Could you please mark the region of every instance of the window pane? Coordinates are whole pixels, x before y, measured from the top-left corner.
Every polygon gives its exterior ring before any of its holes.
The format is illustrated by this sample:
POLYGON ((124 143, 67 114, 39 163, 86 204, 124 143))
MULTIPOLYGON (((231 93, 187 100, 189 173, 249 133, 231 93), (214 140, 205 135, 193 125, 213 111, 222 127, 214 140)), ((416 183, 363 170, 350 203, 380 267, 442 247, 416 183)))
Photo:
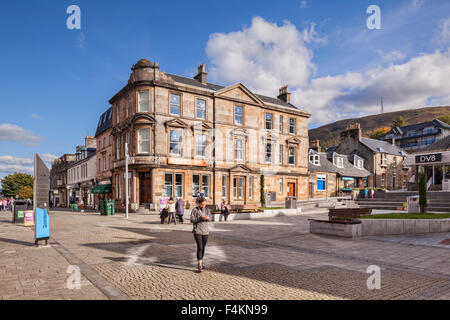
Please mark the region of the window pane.
POLYGON ((198 175, 193 175, 193 181, 192 185, 193 187, 192 193, 193 191, 193 196, 196 197, 198 192, 199 192, 200 188, 200 176, 198 175))
POLYGON ((222 176, 222 197, 226 198, 227 194, 227 176, 222 176))
POLYGON ((282 132, 283 132, 283 117, 284 116, 280 115, 280 122, 279 131, 282 132))
POLYGON ((206 156, 206 135, 197 135, 196 138, 196 155, 199 156, 206 156))
POLYGON ((295 164, 295 149, 294 147, 290 147, 289 150, 289 164, 295 164))
POLYGON ((177 130, 174 130, 170 131, 170 153, 173 154, 177 155, 181 155, 181 131, 177 130))
POLYGON ((196 113, 196 117, 201 119, 205 119, 206 105, 206 101, 201 99, 197 99, 196 113))
POLYGON ((236 139, 235 142, 235 160, 243 160, 243 144, 244 144, 242 139, 236 139))
POLYGON ((235 123, 238 124, 242 124, 242 107, 236 106, 235 109, 235 123))
POLYGON ((206 175, 202 176, 202 192, 203 192, 205 197, 208 198, 209 196, 209 175, 206 175))
POLYGON ((167 197, 171 197, 172 195, 173 184, 172 179, 172 174, 165 174, 164 189, 164 196, 167 197))
POLYGON ((175 177, 175 196, 179 198, 182 197, 183 197, 183 174, 176 174, 175 177))
POLYGON ((266 144, 265 153, 265 161, 267 162, 271 162, 272 160, 272 145, 269 143, 266 144))
POLYGON ((237 178, 233 178, 233 197, 236 198, 237 196, 237 178))
POLYGON ((138 153, 149 153, 150 151, 150 128, 142 128, 144 129, 139 129, 138 134, 138 153))
POLYGON ((249 181, 249 197, 252 198, 253 196, 253 184, 254 178, 252 175, 249 179, 250 183, 249 181))
POLYGON ((172 94, 171 93, 170 100, 170 113, 176 115, 180 115, 180 95, 172 94))
POLYGON ((295 134, 295 120, 294 118, 290 118, 289 121, 290 125, 289 127, 289 131, 291 134, 295 134))
POLYGON ((266 113, 265 116, 265 126, 267 130, 268 128, 268 130, 272 129, 272 114, 270 113, 266 113))
POLYGON ((239 178, 238 187, 238 198, 242 198, 243 196, 244 180, 244 178, 239 178))
POLYGON ((139 108, 139 112, 148 112, 150 111, 149 102, 150 102, 149 95, 149 91, 139 91, 138 95, 138 99, 139 103, 138 102, 139 108))

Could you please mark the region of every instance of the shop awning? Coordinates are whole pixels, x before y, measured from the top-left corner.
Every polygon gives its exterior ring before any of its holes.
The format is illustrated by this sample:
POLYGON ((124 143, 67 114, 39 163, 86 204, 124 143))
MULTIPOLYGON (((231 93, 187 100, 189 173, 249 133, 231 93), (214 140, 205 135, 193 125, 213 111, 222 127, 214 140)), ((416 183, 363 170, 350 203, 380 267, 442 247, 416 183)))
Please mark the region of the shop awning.
POLYGON ((100 185, 96 186, 90 190, 90 193, 95 194, 99 194, 112 193, 112 185, 110 184, 106 184, 104 185, 100 185))

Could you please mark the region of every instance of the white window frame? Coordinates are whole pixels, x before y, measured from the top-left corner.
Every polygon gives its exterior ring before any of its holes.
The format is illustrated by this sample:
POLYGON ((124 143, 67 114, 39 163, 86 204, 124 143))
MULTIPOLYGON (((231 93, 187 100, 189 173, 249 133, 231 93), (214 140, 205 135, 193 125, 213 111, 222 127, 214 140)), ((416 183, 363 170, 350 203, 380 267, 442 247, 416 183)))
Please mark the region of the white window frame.
POLYGON ((319 166, 320 164, 320 156, 315 154, 311 154, 309 157, 310 163, 316 166, 319 166))
POLYGON ((181 156, 182 154, 183 133, 181 129, 173 129, 169 131, 169 151, 170 155, 181 156), (172 132, 179 132, 180 134, 180 141, 176 142, 172 142, 171 137, 172 139, 172 132), (179 153, 172 153, 171 143, 178 144, 179 144, 179 153))
POLYGON ((182 97, 181 94, 174 93, 170 93, 169 110, 169 114, 179 116, 181 116, 181 101, 182 97), (178 96, 179 100, 177 105, 172 102, 172 96, 178 96), (172 113, 172 104, 174 107, 178 107, 178 113, 172 113))
POLYGON ((280 115, 279 131, 281 133, 283 133, 283 122, 284 118, 283 115, 280 115))
POLYGON ((138 112, 150 112, 150 91, 148 90, 142 90, 138 91, 138 112), (144 98, 140 95, 144 95, 142 94, 146 94, 148 99, 147 100, 147 101, 143 99, 144 98), (144 103, 146 102, 147 102, 145 106, 144 103))
POLYGON ((264 128, 267 130, 273 130, 273 113, 270 113, 266 112, 265 115, 264 120, 265 118, 265 124, 264 128), (270 118, 268 121, 268 115, 269 117, 270 115, 269 119, 270 118), (269 125, 270 128, 268 128, 268 123, 269 125))
POLYGON ((196 143, 195 151, 195 155, 198 157, 206 157, 207 143, 207 136, 204 134, 196 134, 195 137, 195 145, 196 143), (201 141, 198 140, 201 139, 201 141), (200 147, 201 149, 198 148, 200 147))
POLYGON ((138 154, 150 154, 151 145, 150 147, 151 136, 150 138, 151 133, 150 128, 141 128, 139 129, 138 130, 138 154), (143 138, 143 134, 141 133, 145 130, 146 131, 148 131, 148 140, 144 140, 143 138), (146 142, 147 142, 148 150, 148 152, 143 150, 143 147, 146 142))
POLYGON ((222 178, 222 198, 227 198, 228 181, 228 177, 227 175, 223 175, 222 178))
POLYGON ((264 163, 272 163, 273 161, 273 143, 271 142, 266 142, 264 145, 264 163), (267 146, 269 145, 271 146, 270 149, 271 150, 270 153, 270 161, 267 161, 268 157, 267 159, 267 146))
POLYGON ((244 110, 243 106, 237 105, 235 105, 234 108, 234 124, 242 126, 243 124, 243 118, 244 110), (240 108, 241 111, 240 116, 240 122, 236 121, 236 114, 237 114, 236 112, 237 108, 240 108))
POLYGON ((245 142, 243 138, 235 138, 234 141, 234 160, 241 161, 243 161, 245 157, 244 154, 244 146, 245 142), (238 141, 239 141, 241 145, 239 149, 238 147, 238 141), (241 157, 238 157, 239 151, 241 155, 241 157))
POLYGON ((195 112, 195 116, 198 120, 199 119, 205 120, 206 118, 206 105, 207 101, 204 99, 197 98, 196 101, 195 112), (204 102, 203 113, 203 117, 199 117, 198 115, 199 107, 199 101, 203 101, 204 102))
POLYGON ((279 194, 282 194, 283 192, 283 178, 280 178, 279 181, 279 194))
POLYGON ((296 132, 296 118, 289 118, 289 132, 290 134, 294 134, 295 136, 296 132), (291 124, 291 120, 293 120, 293 124, 291 124), (293 133, 291 129, 293 128, 293 133))
POLYGON ((255 177, 251 176, 249 178, 249 198, 253 198, 253 192, 254 182, 254 178, 255 177))
POLYGON ((294 146, 289 146, 288 149, 288 164, 291 165, 296 165, 296 147, 294 146), (290 152, 293 148, 293 155, 291 156, 290 152), (289 162, 291 161, 291 157, 293 157, 293 163, 289 162))

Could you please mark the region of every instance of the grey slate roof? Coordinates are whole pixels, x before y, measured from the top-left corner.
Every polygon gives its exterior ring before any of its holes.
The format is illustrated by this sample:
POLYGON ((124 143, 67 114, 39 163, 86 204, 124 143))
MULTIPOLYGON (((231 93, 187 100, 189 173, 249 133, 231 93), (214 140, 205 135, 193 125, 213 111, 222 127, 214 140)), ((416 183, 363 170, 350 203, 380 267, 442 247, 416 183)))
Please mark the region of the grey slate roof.
MULTIPOLYGON (((185 77, 169 73, 164 73, 174 79, 174 81, 188 85, 202 88, 206 88, 214 91, 218 91, 226 87, 219 85, 210 83, 204 84, 192 78, 185 77)), ((290 103, 286 103, 286 102, 277 98, 265 96, 258 94, 254 94, 264 102, 278 105, 295 109, 299 110, 300 109, 290 103)))
POLYGON ((434 120, 426 122, 411 125, 400 127, 393 127, 386 135, 390 133, 394 133, 398 135, 402 135, 403 136, 407 134, 408 132, 413 131, 421 130, 427 127, 433 126, 450 130, 450 125, 447 124, 437 119, 434 119, 434 120))
POLYGON ((334 152, 329 153, 317 152, 311 149, 309 154, 318 154, 320 159, 320 165, 317 166, 308 162, 308 168, 310 172, 333 172, 339 174, 340 176, 353 177, 357 177, 361 178, 370 176, 372 173, 364 168, 359 170, 349 159, 353 159, 352 155, 344 155, 338 154, 334 152), (343 168, 339 168, 333 164, 333 156, 338 156, 343 158, 343 168))
POLYGON ((450 135, 446 137, 438 140, 435 142, 419 150, 416 152, 431 151, 446 151, 450 150, 450 135))
POLYGON ((100 116, 98 125, 96 130, 95 137, 96 137, 108 129, 111 128, 112 122, 112 107, 111 107, 100 116))
POLYGON ((406 156, 407 154, 400 148, 388 142, 379 140, 372 139, 364 137, 361 138, 361 143, 362 143, 370 149, 375 152, 382 153, 386 153, 399 156, 406 156))

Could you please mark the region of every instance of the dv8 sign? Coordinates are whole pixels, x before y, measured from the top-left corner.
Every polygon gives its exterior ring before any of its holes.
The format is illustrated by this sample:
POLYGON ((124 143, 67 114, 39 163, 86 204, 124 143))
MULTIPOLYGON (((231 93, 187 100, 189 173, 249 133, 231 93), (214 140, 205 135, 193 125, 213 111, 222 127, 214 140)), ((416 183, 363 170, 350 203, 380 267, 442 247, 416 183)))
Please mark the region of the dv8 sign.
POLYGON ((418 155, 416 157, 416 163, 429 163, 438 162, 442 161, 442 154, 438 153, 439 154, 418 155))

